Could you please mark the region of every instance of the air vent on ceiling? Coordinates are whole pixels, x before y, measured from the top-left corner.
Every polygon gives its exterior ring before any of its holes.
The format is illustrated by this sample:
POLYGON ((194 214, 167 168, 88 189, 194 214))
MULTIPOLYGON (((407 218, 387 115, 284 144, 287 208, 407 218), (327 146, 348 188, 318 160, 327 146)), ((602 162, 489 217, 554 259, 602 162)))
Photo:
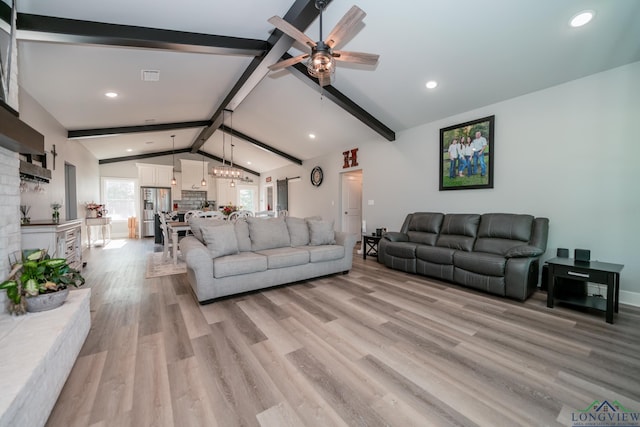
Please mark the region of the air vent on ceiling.
POLYGON ((141 73, 141 77, 143 81, 159 81, 160 73, 158 70, 142 70, 141 73))

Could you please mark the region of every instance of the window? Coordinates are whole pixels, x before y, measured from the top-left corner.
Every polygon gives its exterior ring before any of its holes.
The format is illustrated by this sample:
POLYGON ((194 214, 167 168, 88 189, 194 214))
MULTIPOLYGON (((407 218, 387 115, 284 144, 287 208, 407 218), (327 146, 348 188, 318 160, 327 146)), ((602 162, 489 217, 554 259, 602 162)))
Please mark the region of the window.
POLYGON ((253 186, 238 186, 238 201, 243 210, 256 211, 258 210, 257 187, 253 186))
POLYGON ((135 180, 123 178, 103 178, 102 183, 102 187, 103 201, 108 212, 107 214, 113 221, 126 220, 130 217, 137 216, 135 210, 135 180))

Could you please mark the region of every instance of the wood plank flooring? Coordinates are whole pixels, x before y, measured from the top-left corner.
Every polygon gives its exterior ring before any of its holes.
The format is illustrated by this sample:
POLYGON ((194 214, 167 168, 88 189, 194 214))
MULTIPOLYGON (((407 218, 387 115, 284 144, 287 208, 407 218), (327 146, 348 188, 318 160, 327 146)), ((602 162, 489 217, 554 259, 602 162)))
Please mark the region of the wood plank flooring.
POLYGON ((640 412, 640 309, 622 305, 613 325, 605 323, 603 314, 582 312, 564 307, 546 309, 546 294, 539 292, 525 303, 489 296, 456 286, 387 269, 372 259, 355 258, 350 275, 336 275, 221 300, 203 307, 196 303, 184 275, 144 279, 147 254, 161 249, 148 240, 113 240, 107 247, 85 250, 87 284, 92 288, 91 309, 93 326, 47 424, 51 427, 66 426, 118 427, 177 426, 539 426, 571 425, 571 412, 585 408, 595 400, 617 400, 626 407, 640 412))

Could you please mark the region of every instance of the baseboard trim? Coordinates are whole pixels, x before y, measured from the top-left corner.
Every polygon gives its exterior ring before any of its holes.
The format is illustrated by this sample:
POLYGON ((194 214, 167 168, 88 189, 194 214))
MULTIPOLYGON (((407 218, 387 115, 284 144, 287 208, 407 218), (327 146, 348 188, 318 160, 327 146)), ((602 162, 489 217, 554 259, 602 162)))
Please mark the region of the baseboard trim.
POLYGON ((620 303, 631 305, 635 306, 640 307, 640 292, 622 291, 621 289, 620 294, 620 303))
MULTIPOLYGON (((634 292, 621 290, 619 293, 620 303, 635 306, 640 307, 640 292, 634 292)), ((593 283, 589 283, 587 289, 589 295, 600 294, 606 297, 606 286, 593 283)))

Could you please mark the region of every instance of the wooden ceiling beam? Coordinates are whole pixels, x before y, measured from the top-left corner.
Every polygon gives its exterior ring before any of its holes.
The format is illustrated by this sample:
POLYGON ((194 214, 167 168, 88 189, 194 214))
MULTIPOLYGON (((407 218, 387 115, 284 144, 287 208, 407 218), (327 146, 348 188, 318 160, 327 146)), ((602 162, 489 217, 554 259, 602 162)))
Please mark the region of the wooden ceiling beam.
POLYGON ((167 50, 185 52, 231 55, 258 56, 270 48, 266 41, 261 40, 197 33, 106 23, 20 13, 17 20, 18 36, 19 40, 76 44, 91 44, 167 50))
POLYGON ((77 139, 97 137, 112 135, 136 133, 149 132, 154 132, 189 128, 204 127, 210 125, 210 121, 207 120, 203 121, 196 121, 158 124, 130 126, 103 128, 72 130, 68 131, 68 139, 77 139))

